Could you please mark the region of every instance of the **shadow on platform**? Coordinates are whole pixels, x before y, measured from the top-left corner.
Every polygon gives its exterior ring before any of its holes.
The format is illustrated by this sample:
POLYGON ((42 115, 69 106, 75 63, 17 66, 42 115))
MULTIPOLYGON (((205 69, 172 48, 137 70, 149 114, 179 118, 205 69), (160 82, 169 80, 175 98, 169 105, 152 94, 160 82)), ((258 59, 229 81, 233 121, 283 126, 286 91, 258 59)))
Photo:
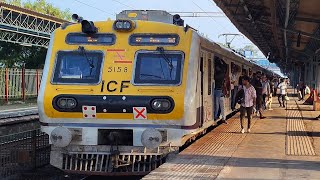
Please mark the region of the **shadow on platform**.
MULTIPOLYGON (((315 118, 311 118, 307 117, 309 118, 303 117, 304 118, 300 117, 290 117, 288 119, 296 120, 294 119, 299 120, 317 120, 315 118)), ((268 119, 286 119, 286 117, 280 116, 267 116, 268 119)))
POLYGON ((268 168, 283 168, 287 169, 308 170, 314 170, 319 171, 320 169, 320 162, 318 161, 313 161, 291 160, 277 159, 255 158, 248 158, 230 157, 232 158, 226 157, 217 156, 195 155, 184 155, 180 154, 178 158, 182 161, 175 161, 175 164, 185 164, 181 162, 189 162, 185 160, 192 159, 198 159, 199 163, 196 162, 198 161, 192 161, 193 165, 212 165, 219 166, 219 165, 223 166, 227 165, 231 167, 247 167, 268 168), (203 161, 207 161, 204 164, 203 161), (212 161, 208 160, 212 159, 212 161), (221 160, 223 161, 218 161, 221 160))

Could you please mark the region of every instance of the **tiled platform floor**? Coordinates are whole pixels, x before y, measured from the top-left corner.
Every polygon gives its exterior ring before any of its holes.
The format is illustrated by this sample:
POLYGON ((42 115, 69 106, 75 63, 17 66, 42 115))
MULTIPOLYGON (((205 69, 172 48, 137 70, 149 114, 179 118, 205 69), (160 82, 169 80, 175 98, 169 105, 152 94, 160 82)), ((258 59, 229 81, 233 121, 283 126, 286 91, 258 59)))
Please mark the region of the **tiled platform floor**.
POLYGON ((294 179, 320 179, 320 121, 314 120, 318 112, 311 111, 311 106, 300 105, 303 103, 292 98, 290 99, 287 109, 280 108, 274 98, 273 110, 264 112, 267 118, 262 120, 255 118, 252 124, 251 133, 240 134, 239 114, 228 120, 229 124, 223 124, 219 126, 205 136, 195 142, 174 158, 143 178, 146 179, 202 179, 240 180, 294 179))

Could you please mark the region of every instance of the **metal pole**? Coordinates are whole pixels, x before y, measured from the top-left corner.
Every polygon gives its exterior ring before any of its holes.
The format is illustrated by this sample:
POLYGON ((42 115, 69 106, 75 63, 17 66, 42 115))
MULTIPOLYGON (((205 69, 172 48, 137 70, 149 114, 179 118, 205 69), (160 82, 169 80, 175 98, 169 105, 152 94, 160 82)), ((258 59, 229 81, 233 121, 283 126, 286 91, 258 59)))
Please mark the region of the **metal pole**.
POLYGON ((21 86, 22 90, 22 100, 25 101, 25 68, 23 64, 22 73, 22 82, 21 86))
POLYGON ((36 89, 37 95, 38 97, 39 89, 39 72, 37 68, 36 71, 36 89))
POLYGON ((5 68, 5 100, 7 104, 8 102, 9 96, 8 98, 9 94, 9 85, 8 80, 9 82, 8 78, 9 80, 8 75, 8 68, 5 68))
POLYGON ((32 135, 31 139, 32 139, 31 149, 32 153, 32 169, 35 169, 37 166, 37 162, 36 158, 37 154, 36 150, 38 149, 36 149, 37 145, 37 130, 33 130, 31 135, 32 135))

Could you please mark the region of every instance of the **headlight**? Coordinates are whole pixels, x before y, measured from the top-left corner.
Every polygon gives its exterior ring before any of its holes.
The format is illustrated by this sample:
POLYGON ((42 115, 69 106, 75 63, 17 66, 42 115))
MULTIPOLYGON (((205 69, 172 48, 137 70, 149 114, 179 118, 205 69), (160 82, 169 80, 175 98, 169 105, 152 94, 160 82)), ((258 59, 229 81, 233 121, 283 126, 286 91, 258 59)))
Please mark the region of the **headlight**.
POLYGON ((62 98, 58 100, 58 106, 61 108, 66 108, 67 102, 67 100, 63 98, 62 98))
POLYGON ((152 108, 156 110, 158 109, 162 109, 161 108, 162 105, 160 101, 154 100, 152 103, 152 108))
POLYGON ((76 106, 76 102, 75 99, 71 98, 67 100, 67 107, 70 108, 74 108, 76 106))
POLYGON ((155 99, 151 102, 151 106, 154 110, 159 111, 166 111, 170 109, 172 105, 170 101, 167 99, 155 99))
POLYGON ((119 31, 130 31, 134 29, 135 27, 135 25, 133 21, 129 20, 117 20, 115 21, 113 26, 114 30, 119 31))
POLYGON ((77 103, 75 99, 73 98, 66 98, 60 97, 62 98, 58 98, 57 102, 57 106, 62 109, 71 109, 76 107, 77 103))

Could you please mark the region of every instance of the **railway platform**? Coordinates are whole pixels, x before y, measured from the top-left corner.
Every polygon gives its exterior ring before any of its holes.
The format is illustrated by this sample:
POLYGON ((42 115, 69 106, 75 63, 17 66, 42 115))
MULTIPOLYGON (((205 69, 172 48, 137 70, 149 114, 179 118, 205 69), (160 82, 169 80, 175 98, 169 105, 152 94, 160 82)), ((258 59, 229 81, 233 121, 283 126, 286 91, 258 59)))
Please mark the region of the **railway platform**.
POLYGON ((320 179, 320 121, 313 119, 319 115, 318 112, 313 111, 311 106, 304 105, 295 98, 291 98, 286 108, 279 108, 275 97, 272 111, 265 111, 266 119, 261 120, 255 117, 252 123, 251 133, 240 133, 239 113, 230 119, 228 124, 223 124, 217 127, 188 147, 177 155, 143 178, 144 179, 210 179, 233 180, 238 180, 297 179, 320 179))
POLYGON ((37 107, 36 103, 25 103, 21 104, 17 104, 5 105, 0 106, 0 119, 8 118, 13 117, 20 116, 33 115, 38 113, 37 107))
POLYGON ((24 103, 22 104, 18 104, 4 105, 0 106, 0 136, 11 134, 19 133, 22 132, 32 130, 39 127, 40 126, 38 120, 39 118, 38 113, 38 109, 36 105, 36 103, 24 103))

